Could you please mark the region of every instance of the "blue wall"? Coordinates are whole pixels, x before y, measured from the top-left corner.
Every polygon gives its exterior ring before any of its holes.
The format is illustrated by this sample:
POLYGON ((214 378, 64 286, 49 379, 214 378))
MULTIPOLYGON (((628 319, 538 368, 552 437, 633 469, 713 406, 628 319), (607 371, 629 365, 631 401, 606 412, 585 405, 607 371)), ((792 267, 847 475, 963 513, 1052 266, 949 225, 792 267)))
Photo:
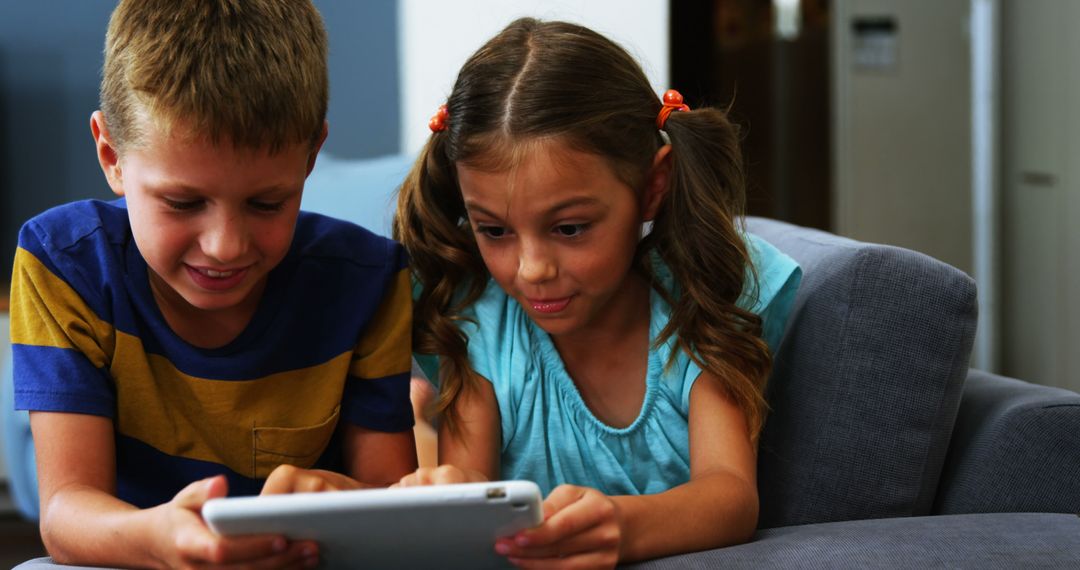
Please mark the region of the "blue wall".
MULTIPOLYGON (((112 196, 97 164, 88 118, 98 106, 98 90, 105 30, 114 3, 82 0, 51 0, 47 2, 4 2, 0 10, 0 265, 0 284, 7 282, 21 223, 53 205, 84 198, 108 198, 112 196)), ((324 17, 330 40, 330 134, 324 150, 339 157, 363 157, 390 154, 399 150, 399 113, 396 0, 313 0, 324 17)))

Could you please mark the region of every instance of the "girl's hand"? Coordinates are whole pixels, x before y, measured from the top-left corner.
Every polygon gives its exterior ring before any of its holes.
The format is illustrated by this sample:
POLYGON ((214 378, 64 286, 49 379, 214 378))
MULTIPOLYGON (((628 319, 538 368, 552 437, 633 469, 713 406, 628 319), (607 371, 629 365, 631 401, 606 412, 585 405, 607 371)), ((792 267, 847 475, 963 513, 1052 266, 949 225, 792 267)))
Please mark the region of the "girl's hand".
POLYGON ((179 492, 170 502, 153 509, 157 512, 158 557, 168 568, 212 568, 241 566, 252 568, 310 568, 318 564, 318 546, 312 541, 287 542, 284 537, 275 535, 257 535, 234 537, 222 537, 215 534, 207 527, 199 513, 206 500, 226 496, 227 484, 223 477, 217 476, 192 483, 179 492))
POLYGON ((619 559, 623 535, 619 512, 613 499, 594 489, 569 485, 560 485, 544 500, 544 522, 538 527, 520 532, 513 536, 497 540, 495 549, 520 568, 614 568, 619 559))
POLYGON ((282 464, 275 468, 265 482, 260 495, 268 495, 310 492, 321 492, 360 489, 367 486, 345 475, 327 470, 305 469, 286 464, 282 464))
POLYGON ((479 482, 489 481, 483 474, 477 471, 464 469, 451 465, 442 465, 434 468, 423 467, 410 474, 405 476, 392 487, 400 487, 449 484, 479 482))

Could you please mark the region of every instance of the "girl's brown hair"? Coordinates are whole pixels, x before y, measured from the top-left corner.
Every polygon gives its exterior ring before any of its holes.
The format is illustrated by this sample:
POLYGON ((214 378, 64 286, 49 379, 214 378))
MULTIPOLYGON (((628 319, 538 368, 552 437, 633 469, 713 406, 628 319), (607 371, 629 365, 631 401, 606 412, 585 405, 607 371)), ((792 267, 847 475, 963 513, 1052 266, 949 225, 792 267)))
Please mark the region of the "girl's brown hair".
MULTIPOLYGON (((457 422, 452 403, 475 375, 468 361, 466 338, 458 326, 464 309, 478 298, 490 278, 470 229, 455 170, 457 163, 494 171, 506 168, 523 145, 548 139, 604 158, 620 180, 635 189, 642 189, 654 157, 665 142, 656 127, 656 117, 662 106, 637 62, 616 43, 580 25, 523 18, 513 22, 470 57, 461 70, 448 101, 447 129, 432 135, 402 187, 392 232, 411 254, 412 270, 422 289, 414 309, 414 351, 440 356, 441 393, 437 407, 453 430, 457 422)), ((656 252, 675 277, 676 291, 665 291, 654 278, 653 284, 672 306, 672 317, 656 341, 659 345, 671 339, 699 365, 717 376, 732 399, 746 414, 750 432, 755 441, 764 417, 763 387, 771 365, 758 316, 736 305, 753 270, 740 226, 744 205, 744 180, 737 130, 720 110, 708 108, 671 114, 664 127, 672 145, 670 185, 649 234, 638 246, 636 268, 652 278, 651 253, 656 252)))

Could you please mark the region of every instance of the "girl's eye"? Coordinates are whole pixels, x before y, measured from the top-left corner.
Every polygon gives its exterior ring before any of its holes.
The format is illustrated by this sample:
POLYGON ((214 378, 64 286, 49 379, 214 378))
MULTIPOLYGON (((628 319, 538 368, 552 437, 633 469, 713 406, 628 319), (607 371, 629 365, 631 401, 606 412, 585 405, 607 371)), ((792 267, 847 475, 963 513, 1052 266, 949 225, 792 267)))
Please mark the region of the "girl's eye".
POLYGON ((277 212, 283 209, 284 201, 278 202, 249 201, 249 205, 254 209, 261 212, 277 212))
POLYGON ((505 227, 495 226, 477 226, 476 232, 489 238, 496 239, 504 237, 506 232, 505 227))
POLYGON ((202 205, 202 200, 181 201, 164 198, 163 199, 166 205, 170 208, 177 211, 191 211, 202 205))
POLYGON ((588 225, 586 224, 563 224, 556 227, 555 231, 561 236, 566 237, 576 237, 581 235, 587 229, 588 225))

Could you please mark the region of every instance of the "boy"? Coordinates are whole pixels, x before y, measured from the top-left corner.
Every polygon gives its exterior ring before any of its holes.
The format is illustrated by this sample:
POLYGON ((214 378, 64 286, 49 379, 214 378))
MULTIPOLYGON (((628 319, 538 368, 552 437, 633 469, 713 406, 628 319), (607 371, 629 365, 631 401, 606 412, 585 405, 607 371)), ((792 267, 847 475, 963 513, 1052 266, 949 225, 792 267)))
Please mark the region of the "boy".
POLYGON ((317 563, 316 545, 272 536, 224 539, 211 534, 199 515, 201 505, 212 496, 386 485, 417 468, 409 396, 411 305, 409 280, 401 247, 354 225, 299 211, 303 185, 326 134, 327 79, 325 30, 312 4, 293 0, 122 0, 112 15, 107 34, 100 109, 90 119, 98 158, 109 185, 123 200, 77 202, 55 208, 27 222, 20 233, 13 278, 11 316, 17 407, 30 410, 38 461, 42 537, 54 561, 70 564, 151 567, 250 564, 261 568, 317 563))

